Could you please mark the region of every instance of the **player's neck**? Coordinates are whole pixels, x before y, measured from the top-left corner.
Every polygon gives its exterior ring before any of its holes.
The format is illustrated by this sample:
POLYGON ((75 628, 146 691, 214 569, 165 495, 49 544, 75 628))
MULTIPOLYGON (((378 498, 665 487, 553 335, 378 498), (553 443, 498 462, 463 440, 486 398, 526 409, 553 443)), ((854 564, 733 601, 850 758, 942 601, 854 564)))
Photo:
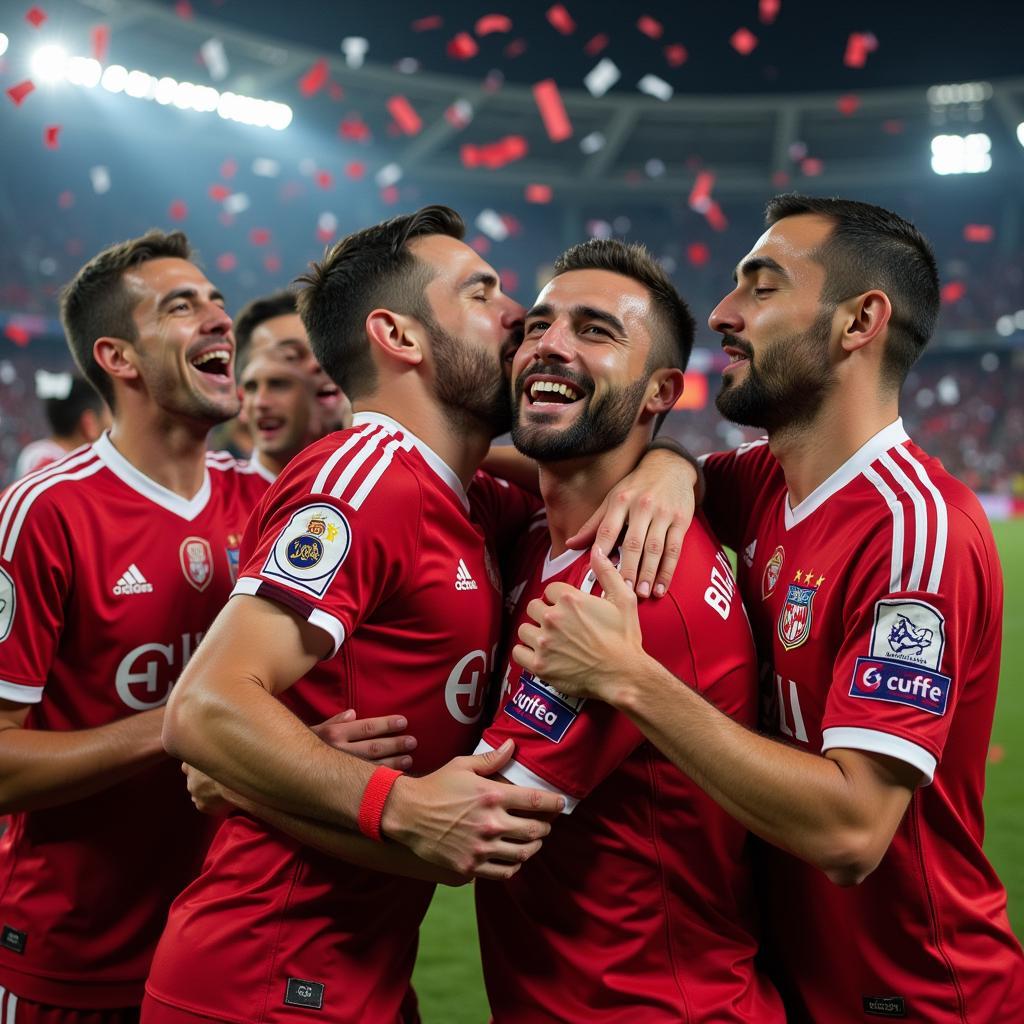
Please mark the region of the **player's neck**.
POLYGON ((164 418, 159 422, 138 422, 136 417, 126 414, 116 416, 110 432, 110 441, 121 455, 139 471, 161 486, 186 499, 191 499, 201 490, 205 477, 205 462, 208 429, 194 423, 185 423, 164 418))
POLYGON ((539 464, 540 491, 544 501, 551 541, 551 553, 554 558, 567 550, 565 540, 577 532, 602 503, 610 490, 633 470, 642 456, 644 444, 642 440, 635 445, 628 442, 608 452, 579 459, 539 464))
POLYGON ((790 507, 796 507, 858 451, 864 444, 898 417, 898 396, 883 397, 857 389, 845 387, 834 391, 812 422, 795 427, 778 429, 769 433, 769 447, 782 467, 786 478, 790 507))

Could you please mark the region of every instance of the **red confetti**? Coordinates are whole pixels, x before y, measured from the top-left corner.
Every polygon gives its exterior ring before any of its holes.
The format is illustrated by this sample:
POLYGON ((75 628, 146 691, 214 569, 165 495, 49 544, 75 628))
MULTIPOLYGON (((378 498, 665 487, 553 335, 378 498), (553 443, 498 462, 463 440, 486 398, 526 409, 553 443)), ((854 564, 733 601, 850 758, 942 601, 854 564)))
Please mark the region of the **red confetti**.
POLYGON ((711 171, 702 171, 697 174, 688 202, 691 209, 701 213, 707 213, 712 203, 711 192, 716 177, 711 171))
POLYGON ((501 282, 502 289, 505 294, 513 294, 517 291, 519 283, 519 276, 515 270, 508 268, 499 269, 499 278, 501 282))
POLYGON ((885 133, 892 135, 898 135, 903 133, 905 129, 905 122, 898 119, 890 119, 883 122, 882 128, 885 133))
POLYGON ((270 239, 270 231, 265 228, 251 228, 249 235, 250 243, 255 246, 262 246, 268 244, 270 239))
POLYGON ((388 111, 402 132, 407 135, 416 135, 422 130, 422 120, 409 101, 403 95, 396 95, 389 98, 386 104, 388 111))
POLYGON ((59 134, 61 130, 61 125, 49 125, 44 128, 44 144, 46 148, 54 150, 59 148, 59 134))
POLYGON ((481 37, 494 33, 506 33, 511 31, 512 27, 512 20, 503 14, 491 14, 480 17, 477 21, 475 27, 476 34, 481 37))
POLYGON ((728 221, 719 205, 716 201, 712 200, 706 214, 706 218, 709 225, 715 230, 720 232, 725 230, 728 226, 728 221))
POLYGON ((339 135, 352 141, 365 142, 369 141, 371 137, 370 129, 358 115, 351 115, 340 122, 338 130, 339 135))
POLYGON ((174 200, 170 205, 168 213, 169 217, 172 221, 179 222, 184 220, 187 216, 188 211, 187 204, 182 200, 174 200))
POLYGON ((190 20, 194 17, 194 13, 191 4, 188 0, 177 0, 175 7, 175 11, 178 16, 184 20, 190 20))
POLYGON ((318 227, 316 233, 317 239, 322 242, 328 242, 332 240, 334 236, 334 232, 330 229, 318 227))
POLYGON ((62 209, 69 209, 74 205, 75 199, 74 195, 70 190, 65 190, 58 195, 58 206, 62 209))
POLYGON ((551 202, 553 193, 550 185, 540 184, 528 184, 525 190, 525 198, 527 202, 538 204, 546 204, 551 202))
POLYGON ((228 252, 219 255, 216 260, 217 269, 223 272, 229 272, 235 269, 237 265, 237 258, 234 253, 228 252))
POLYGON ((25 21, 29 23, 32 27, 38 29, 47 21, 47 14, 41 8, 33 6, 25 13, 25 21))
POLYGON ((858 96, 851 94, 847 94, 840 97, 837 102, 837 108, 842 115, 846 116, 851 116, 860 106, 860 100, 858 96))
POLYGON ((849 35, 844 56, 844 65, 853 68, 861 68, 865 66, 868 54, 877 49, 878 43, 877 38, 871 33, 856 32, 849 35))
POLYGON ((225 227, 232 227, 234 223, 235 219, 233 214, 226 210, 222 210, 218 215, 218 220, 221 225, 225 227))
POLYGON ((637 29, 650 38, 655 40, 660 39, 664 31, 663 25, 659 21, 648 15, 642 15, 637 22, 637 29))
POLYGON ((758 39, 751 31, 744 27, 741 27, 734 32, 730 39, 730 43, 735 50, 743 56, 747 56, 755 49, 758 44, 758 39))
POLYGON ((811 157, 807 157, 800 162, 801 171, 805 176, 810 177, 818 176, 823 172, 824 166, 822 159, 811 157))
POLYGON ((227 179, 233 178, 237 172, 238 167, 237 160, 230 158, 222 162, 220 169, 220 174, 222 178, 227 179))
POLYGON ((572 136, 572 127, 564 106, 558 87, 554 79, 547 79, 533 85, 533 94, 547 132, 552 142, 560 142, 572 136))
POLYGON ((23 325, 11 322, 7 324, 4 332, 6 337, 15 344, 20 347, 24 347, 28 345, 31 339, 30 333, 23 325))
POLYGON ((472 119, 473 114, 472 107, 465 101, 456 101, 447 108, 444 115, 449 124, 456 128, 461 129, 467 126, 472 119))
POLYGON ((954 304, 964 297, 966 293, 966 286, 963 282, 957 281, 951 281, 943 285, 940 292, 942 304, 954 304))
POLYGON ((387 205, 395 205, 399 199, 399 191, 396 185, 390 185, 380 190, 380 197, 383 203, 387 205))
POLYGON ((446 52, 451 59, 468 60, 476 56, 479 51, 479 47, 475 39, 468 32, 460 32, 447 43, 446 52))
POLYGON ((334 182, 333 175, 328 171, 324 170, 316 171, 315 178, 316 184, 322 189, 327 190, 333 187, 334 182))
POLYGON ((466 144, 460 147, 460 157, 463 165, 469 168, 484 167, 492 170, 497 169, 526 156, 528 152, 528 144, 524 136, 511 135, 495 142, 482 145, 466 144))
POLYGON ((216 202, 222 202, 231 194, 231 190, 226 186, 218 183, 210 186, 208 193, 209 197, 216 202))
POLYGON ((994 229, 991 225, 983 224, 967 224, 964 228, 964 239, 969 242, 976 243, 987 243, 992 241, 994 237, 994 229))
POLYGON ((361 180, 365 175, 366 171, 366 167, 365 163, 358 161, 350 161, 345 168, 345 172, 346 176, 353 180, 361 180))
POLYGON ((328 85, 328 93, 331 99, 336 102, 341 101, 344 97, 344 90, 340 84, 335 82, 330 82, 328 85))
POLYGON ((1002 744, 991 744, 988 755, 988 762, 991 764, 999 764, 1005 759, 1005 750, 1002 744))
POLYGON ((526 51, 527 47, 527 41, 523 38, 518 38, 508 43, 504 50, 505 56, 510 59, 516 58, 526 51))
POLYGON ((576 25, 573 19, 563 4, 556 4, 547 10, 546 15, 548 21, 556 30, 565 35, 571 34, 576 30, 576 25))
POLYGON ((710 259, 710 251, 707 245, 702 242, 696 242, 690 244, 687 248, 687 257, 689 262, 695 266, 702 266, 708 263, 710 259))
POLYGON ((764 24, 772 24, 777 17, 781 6, 781 0, 759 0, 759 20, 764 24))
POLYGON ((299 91, 305 98, 310 98, 326 84, 329 76, 329 69, 326 59, 322 58, 314 63, 304 75, 299 79, 299 91))
POLYGON ((491 247, 491 242, 487 237, 481 234, 473 237, 468 243, 479 255, 486 255, 489 251, 491 247))
POLYGON ((102 24, 94 26, 91 30, 91 50, 93 58, 101 64, 105 63, 109 45, 110 35, 110 31, 109 26, 102 24))
POLYGON ((280 257, 275 254, 268 254, 265 258, 263 264, 265 270, 269 273, 276 273, 280 271, 281 267, 281 262, 280 257))
POLYGON ((440 28, 443 24, 443 19, 439 14, 418 19, 412 22, 410 26, 413 31, 418 32, 428 31, 440 28))
POLYGON ((609 36, 603 32, 591 38, 584 46, 584 52, 589 56, 595 56, 604 50, 609 44, 609 36))
POLYGON ((34 83, 30 80, 25 80, 5 90, 7 94, 15 106, 20 106, 25 99, 35 88, 34 83))
POLYGON ((790 180, 790 175, 784 170, 778 170, 773 173, 771 180, 774 188, 781 188, 787 186, 790 180))
POLYGON ((688 50, 681 44, 670 44, 665 47, 664 51, 666 59, 669 65, 673 67, 678 67, 683 65, 686 61, 688 57, 688 50))

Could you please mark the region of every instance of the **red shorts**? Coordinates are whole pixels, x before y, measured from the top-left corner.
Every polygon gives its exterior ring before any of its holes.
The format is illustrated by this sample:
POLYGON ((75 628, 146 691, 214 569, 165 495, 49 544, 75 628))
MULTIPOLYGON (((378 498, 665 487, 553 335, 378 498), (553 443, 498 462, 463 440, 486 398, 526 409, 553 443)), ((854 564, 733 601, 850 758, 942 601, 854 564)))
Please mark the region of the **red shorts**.
POLYGON ((0 987, 0 1020, 5 1024, 139 1024, 141 1011, 136 1007, 113 1009, 91 1009, 81 1010, 38 1003, 20 998, 14 993, 0 987))

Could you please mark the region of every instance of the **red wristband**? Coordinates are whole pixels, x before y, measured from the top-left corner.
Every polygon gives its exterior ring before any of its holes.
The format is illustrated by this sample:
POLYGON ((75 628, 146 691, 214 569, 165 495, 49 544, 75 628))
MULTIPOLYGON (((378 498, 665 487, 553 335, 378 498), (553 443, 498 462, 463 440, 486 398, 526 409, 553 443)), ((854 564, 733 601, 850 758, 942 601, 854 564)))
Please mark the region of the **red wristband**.
POLYGON ((358 814, 358 826, 361 833, 378 842, 383 841, 381 830, 381 821, 386 801, 395 781, 404 773, 381 765, 376 770, 367 784, 363 794, 358 814))

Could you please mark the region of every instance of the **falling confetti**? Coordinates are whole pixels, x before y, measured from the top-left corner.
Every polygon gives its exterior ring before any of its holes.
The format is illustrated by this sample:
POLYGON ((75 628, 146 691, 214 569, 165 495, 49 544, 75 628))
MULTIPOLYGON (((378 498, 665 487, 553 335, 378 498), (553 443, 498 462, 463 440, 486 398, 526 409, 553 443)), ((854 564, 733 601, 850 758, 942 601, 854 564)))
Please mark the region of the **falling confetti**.
POLYGON ((567 114, 557 85, 553 78, 537 82, 533 87, 533 94, 546 130, 552 142, 560 142, 572 136, 572 126, 567 114))

